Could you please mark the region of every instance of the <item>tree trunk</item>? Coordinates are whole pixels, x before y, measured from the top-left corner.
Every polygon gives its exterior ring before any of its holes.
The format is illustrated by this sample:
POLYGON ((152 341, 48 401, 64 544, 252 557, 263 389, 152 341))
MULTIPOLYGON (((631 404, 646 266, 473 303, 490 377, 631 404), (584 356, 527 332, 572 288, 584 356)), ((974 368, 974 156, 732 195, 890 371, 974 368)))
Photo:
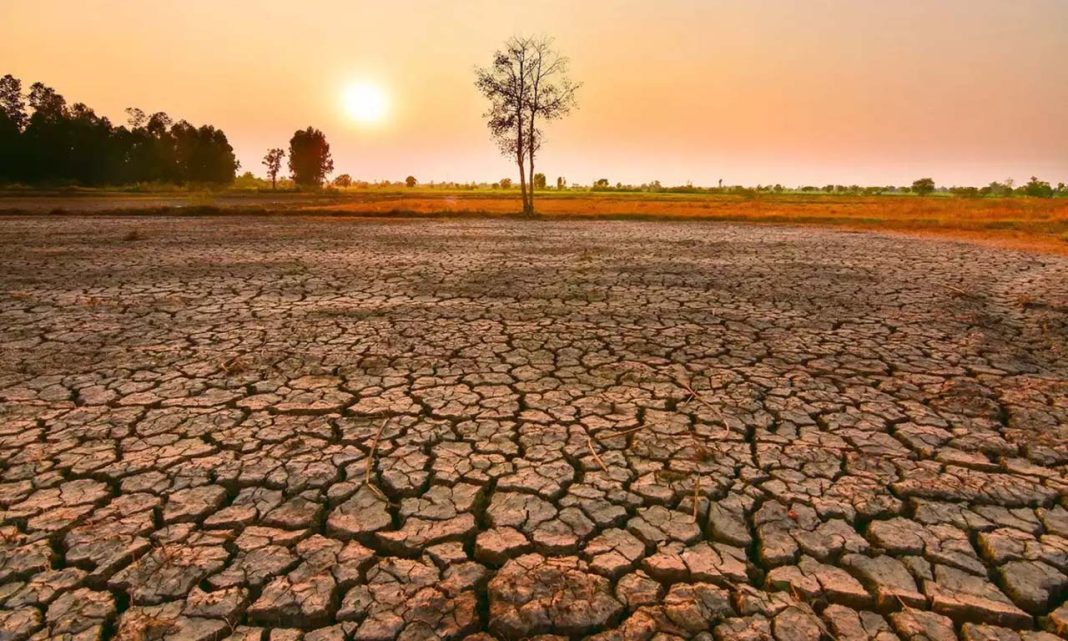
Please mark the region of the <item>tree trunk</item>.
POLYGON ((535 130, 534 128, 535 120, 533 112, 530 116, 530 125, 528 139, 528 152, 529 170, 528 174, 530 178, 530 196, 528 204, 529 210, 528 215, 535 216, 534 200, 535 182, 534 159, 535 161, 535 130))
POLYGON ((526 213, 531 216, 535 215, 534 200, 535 183, 534 176, 534 153, 532 148, 529 153, 529 167, 528 174, 530 177, 530 193, 528 203, 528 209, 526 213))
POLYGON ((527 214, 530 206, 528 200, 525 167, 525 150, 522 111, 517 111, 516 117, 517 121, 516 129, 517 133, 516 157, 520 175, 520 181, 522 200, 522 213, 527 214))
POLYGON ((535 131, 534 127, 535 121, 534 116, 532 113, 529 117, 529 123, 526 154, 528 158, 529 166, 528 175, 530 179, 530 191, 529 196, 524 213, 530 216, 535 215, 534 202, 534 192, 535 188, 534 181, 534 160, 535 152, 534 147, 535 137, 535 131))
POLYGON ((520 181, 522 197, 522 213, 527 214, 529 208, 526 184, 525 165, 525 161, 523 153, 521 151, 517 156, 518 165, 520 174, 520 181))

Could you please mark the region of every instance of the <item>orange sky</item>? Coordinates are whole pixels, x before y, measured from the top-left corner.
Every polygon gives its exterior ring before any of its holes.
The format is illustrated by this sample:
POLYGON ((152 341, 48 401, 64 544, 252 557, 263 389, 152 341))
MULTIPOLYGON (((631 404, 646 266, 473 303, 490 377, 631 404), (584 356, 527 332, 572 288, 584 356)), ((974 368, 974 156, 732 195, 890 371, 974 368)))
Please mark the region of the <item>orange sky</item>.
POLYGON ((332 144, 337 170, 363 179, 494 180, 516 172, 491 143, 480 117, 484 104, 472 85, 473 66, 488 62, 495 47, 512 33, 550 34, 572 61, 574 76, 583 82, 579 112, 550 127, 539 170, 585 184, 597 178, 637 183, 658 179, 667 184, 827 183, 900 184, 928 174, 942 184, 982 184, 1007 177, 1068 182, 1068 0, 645 0, 518 1, 190 0, 0 0, 0 73, 13 73, 28 84, 38 79, 119 122, 127 105, 224 128, 245 168, 261 174, 260 158, 269 146, 285 146, 294 129, 312 124, 324 130, 332 144), (391 96, 389 121, 371 129, 348 120, 339 100, 344 87, 351 82, 378 82, 391 96))

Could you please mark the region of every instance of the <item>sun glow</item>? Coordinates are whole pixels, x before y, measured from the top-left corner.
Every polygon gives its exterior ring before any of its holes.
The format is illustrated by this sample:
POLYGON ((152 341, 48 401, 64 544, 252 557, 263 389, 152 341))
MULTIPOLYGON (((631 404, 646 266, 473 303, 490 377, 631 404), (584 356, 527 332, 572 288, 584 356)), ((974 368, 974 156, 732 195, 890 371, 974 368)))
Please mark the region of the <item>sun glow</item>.
POLYGON ((356 122, 367 125, 380 123, 386 116, 389 109, 389 102, 388 97, 381 87, 368 83, 361 83, 347 86, 342 95, 343 106, 346 114, 356 122))

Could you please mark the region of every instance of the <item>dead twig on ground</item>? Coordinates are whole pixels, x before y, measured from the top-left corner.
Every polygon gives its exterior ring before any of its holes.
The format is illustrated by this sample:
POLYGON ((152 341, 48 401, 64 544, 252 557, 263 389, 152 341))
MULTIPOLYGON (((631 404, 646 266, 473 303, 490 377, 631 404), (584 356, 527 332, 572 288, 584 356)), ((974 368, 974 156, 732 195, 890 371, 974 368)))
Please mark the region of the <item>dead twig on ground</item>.
POLYGON ((695 523, 698 523, 699 509, 699 496, 701 480, 701 476, 699 472, 695 472, 693 504, 693 518, 695 523))
POLYGON ((244 362, 240 360, 243 355, 237 354, 222 363, 221 366, 225 374, 229 375, 243 372, 246 368, 244 362))
POLYGON ((597 453, 594 447, 593 440, 591 436, 587 434, 587 438, 586 439, 588 448, 590 453, 594 459, 605 473, 607 473, 608 469, 605 463, 597 453))
POLYGON ((388 503, 388 499, 382 490, 376 485, 372 479, 373 471, 375 464, 378 446, 385 427, 388 423, 391 417, 386 417, 380 425, 373 439, 371 450, 368 456, 365 471, 365 484, 377 495, 388 503))

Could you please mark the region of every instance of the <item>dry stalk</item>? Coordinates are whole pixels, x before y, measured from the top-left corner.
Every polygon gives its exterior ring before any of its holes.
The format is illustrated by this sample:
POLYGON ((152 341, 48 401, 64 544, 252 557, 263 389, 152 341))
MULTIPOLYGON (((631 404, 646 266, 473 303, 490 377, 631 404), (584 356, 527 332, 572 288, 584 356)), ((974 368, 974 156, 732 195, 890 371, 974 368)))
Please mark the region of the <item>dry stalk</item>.
POLYGON ((380 425, 373 439, 371 450, 368 456, 365 471, 365 484, 377 495, 388 503, 388 499, 382 491, 374 482, 372 478, 379 443, 385 427, 391 418, 386 417, 380 425))
POLYGON ((693 504, 693 518, 695 523, 698 523, 699 501, 699 494, 700 490, 701 476, 699 472, 695 472, 693 504))
POLYGON ((223 362, 221 366, 225 374, 229 375, 243 372, 245 369, 245 365, 240 359, 242 355, 238 354, 223 362))
POLYGON ((587 434, 586 442, 590 453, 594 459, 605 473, 608 473, 608 469, 605 463, 597 453, 594 447, 593 440, 591 436, 587 434))

